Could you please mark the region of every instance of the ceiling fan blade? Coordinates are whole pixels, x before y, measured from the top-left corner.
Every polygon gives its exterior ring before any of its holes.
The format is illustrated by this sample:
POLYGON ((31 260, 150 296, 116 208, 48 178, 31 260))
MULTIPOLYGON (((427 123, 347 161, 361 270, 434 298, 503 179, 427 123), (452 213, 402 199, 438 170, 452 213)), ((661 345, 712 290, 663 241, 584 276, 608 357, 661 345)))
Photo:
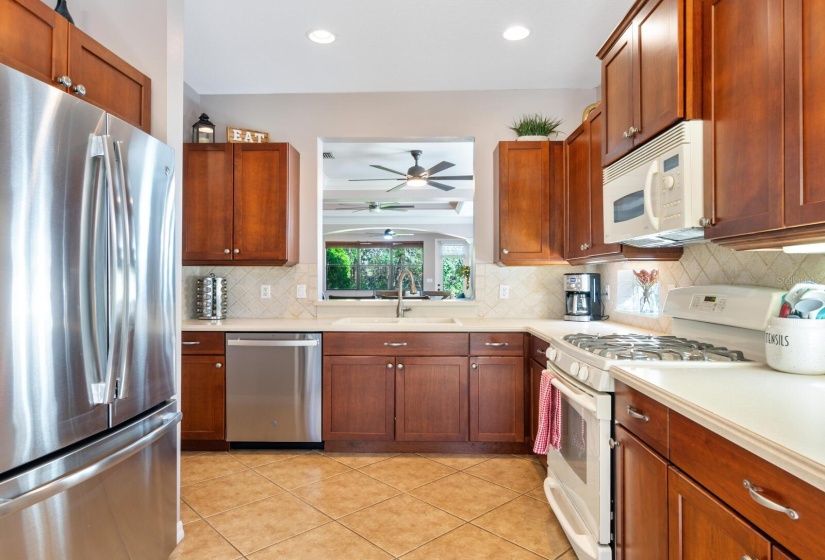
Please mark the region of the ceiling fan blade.
POLYGON ((348 181, 389 181, 393 180, 406 181, 406 176, 402 177, 404 178, 392 178, 370 179, 351 179, 348 181))
POLYGON ((446 161, 442 161, 426 171, 425 173, 429 176, 440 172, 454 166, 455 164, 446 161))
POLYGON ((437 182, 432 180, 428 180, 427 185, 433 187, 440 189, 444 191, 449 191, 454 189, 454 187, 443 184, 437 182))
POLYGON ((382 206, 383 209, 411 209, 416 207, 413 205, 407 205, 392 204, 388 205, 382 206))
POLYGON ((445 176, 429 177, 430 179, 447 180, 471 180, 473 179, 473 175, 464 175, 460 176, 445 176))
POLYGON ((398 185, 386 191, 386 192, 390 192, 398 190, 407 185, 407 184, 406 180, 405 182, 398 185))
POLYGON ((379 169, 399 175, 406 177, 406 173, 401 172, 394 170, 388 168, 380 165, 369 165, 372 167, 379 169))
POLYGON ((407 207, 385 207, 384 210, 402 212, 407 212, 407 207))

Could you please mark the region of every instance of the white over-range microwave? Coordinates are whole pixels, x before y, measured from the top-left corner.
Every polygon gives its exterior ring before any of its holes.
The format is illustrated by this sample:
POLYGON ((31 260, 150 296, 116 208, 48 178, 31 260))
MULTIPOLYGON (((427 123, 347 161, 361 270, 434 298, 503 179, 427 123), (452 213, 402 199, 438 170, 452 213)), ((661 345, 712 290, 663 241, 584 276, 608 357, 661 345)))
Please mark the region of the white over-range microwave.
POLYGON ((640 247, 659 247, 683 245, 687 242, 703 240, 704 230, 710 223, 704 216, 703 121, 696 120, 679 123, 641 147, 604 169, 603 182, 604 237, 606 243, 620 243, 640 247))

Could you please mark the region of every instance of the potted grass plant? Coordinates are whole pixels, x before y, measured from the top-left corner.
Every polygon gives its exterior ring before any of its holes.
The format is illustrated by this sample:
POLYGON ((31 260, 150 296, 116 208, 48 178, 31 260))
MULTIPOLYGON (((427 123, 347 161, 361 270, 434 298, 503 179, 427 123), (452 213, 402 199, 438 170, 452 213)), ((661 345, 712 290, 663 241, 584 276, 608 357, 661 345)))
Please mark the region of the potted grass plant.
POLYGON ((549 140, 550 135, 557 135, 559 132, 558 127, 562 124, 562 119, 547 117, 539 113, 522 115, 520 119, 514 121, 510 129, 516 132, 519 141, 534 141, 538 140, 543 141, 549 140))

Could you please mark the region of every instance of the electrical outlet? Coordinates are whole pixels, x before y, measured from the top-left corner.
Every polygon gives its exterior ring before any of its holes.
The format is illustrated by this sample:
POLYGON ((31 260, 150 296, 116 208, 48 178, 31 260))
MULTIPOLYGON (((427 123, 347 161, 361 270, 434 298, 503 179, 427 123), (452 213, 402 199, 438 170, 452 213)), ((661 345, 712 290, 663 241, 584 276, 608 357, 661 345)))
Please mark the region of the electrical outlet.
POLYGON ((610 300, 610 285, 608 284, 604 286, 604 290, 601 295, 603 299, 603 300, 608 301, 610 300))
POLYGON ((271 285, 261 285, 260 297, 263 299, 270 299, 271 297, 271 285))
POLYGON ((502 299, 508 299, 509 297, 509 285, 505 285, 503 284, 499 286, 499 298, 502 299))
POLYGON ((296 286, 296 297, 299 299, 306 299, 307 297, 307 288, 305 284, 300 284, 296 286))

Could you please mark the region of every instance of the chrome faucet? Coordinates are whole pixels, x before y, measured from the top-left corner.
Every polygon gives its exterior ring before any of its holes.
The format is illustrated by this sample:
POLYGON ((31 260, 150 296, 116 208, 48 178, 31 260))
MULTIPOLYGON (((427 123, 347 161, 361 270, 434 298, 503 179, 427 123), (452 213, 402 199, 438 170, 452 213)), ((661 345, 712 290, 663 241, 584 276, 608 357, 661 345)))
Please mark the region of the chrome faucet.
POLYGON ((403 318, 405 312, 412 309, 408 307, 403 307, 403 279, 405 275, 409 276, 411 284, 411 288, 410 292, 413 293, 417 292, 413 274, 408 268, 400 271, 397 281, 398 292, 397 315, 398 318, 403 318))

